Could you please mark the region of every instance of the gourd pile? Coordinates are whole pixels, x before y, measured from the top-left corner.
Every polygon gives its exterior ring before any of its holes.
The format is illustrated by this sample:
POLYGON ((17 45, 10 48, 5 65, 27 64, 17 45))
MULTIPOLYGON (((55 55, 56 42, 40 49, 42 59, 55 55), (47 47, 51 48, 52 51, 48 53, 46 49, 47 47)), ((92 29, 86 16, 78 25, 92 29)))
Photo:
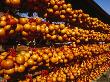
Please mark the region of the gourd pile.
POLYGON ((71 4, 66 2, 65 0, 23 0, 1 0, 0 3, 2 3, 11 8, 13 8, 20 11, 20 9, 24 8, 28 8, 28 9, 38 13, 39 17, 33 17, 29 18, 25 17, 18 17, 18 18, 14 16, 10 13, 10 10, 4 13, 4 15, 0 17, 0 45, 1 43, 5 47, 4 51, 0 51, 0 77, 2 77, 8 81, 11 82, 92 82, 92 80, 96 80, 99 76, 105 72, 110 69, 110 25, 108 24, 103 23, 102 21, 97 18, 93 18, 83 12, 83 10, 75 10, 73 9, 71 4), (10 39, 15 41, 14 47, 8 47, 9 43, 10 43, 10 39), (46 21, 41 20, 45 17, 46 21))

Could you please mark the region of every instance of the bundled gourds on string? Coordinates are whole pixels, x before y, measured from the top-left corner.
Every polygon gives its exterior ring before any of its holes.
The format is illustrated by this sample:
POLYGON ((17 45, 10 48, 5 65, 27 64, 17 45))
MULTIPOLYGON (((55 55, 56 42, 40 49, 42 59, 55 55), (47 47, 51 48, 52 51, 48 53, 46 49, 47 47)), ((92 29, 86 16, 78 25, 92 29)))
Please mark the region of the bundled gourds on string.
MULTIPOLYGON (((64 0, 26 0, 28 1, 24 4, 27 4, 27 7, 32 8, 37 11, 40 11, 45 13, 44 16, 45 18, 49 19, 50 23, 52 18, 56 19, 56 17, 58 22, 58 20, 60 21, 64 21, 70 24, 71 25, 79 26, 85 29, 92 29, 97 30, 103 32, 110 33, 110 27, 109 25, 104 23, 97 18, 93 18, 88 15, 90 14, 85 14, 81 9, 77 10, 73 9, 71 4, 70 3, 66 3, 66 1, 64 0), (30 3, 32 4, 29 4, 30 3)), ((11 0, 13 1, 10 0, 9 2, 6 0, 5 3, 10 5, 11 6, 16 6, 14 7, 19 6, 20 8, 20 5, 23 5, 21 1, 22 0, 15 1, 11 0)))

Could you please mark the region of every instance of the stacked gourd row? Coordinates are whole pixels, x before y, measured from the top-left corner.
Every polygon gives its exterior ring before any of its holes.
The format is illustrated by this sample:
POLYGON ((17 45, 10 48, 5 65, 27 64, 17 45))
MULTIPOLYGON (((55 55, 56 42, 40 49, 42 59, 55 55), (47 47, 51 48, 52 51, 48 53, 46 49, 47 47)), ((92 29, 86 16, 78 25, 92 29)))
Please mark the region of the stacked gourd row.
MULTIPOLYGON (((3 77, 3 75, 7 75, 11 77, 13 74, 22 73, 26 71, 35 71, 34 74, 36 71, 39 72, 38 73, 43 70, 42 68, 40 71, 37 71, 40 67, 43 66, 48 68, 48 70, 50 70, 56 68, 58 69, 62 67, 63 70, 65 67, 65 65, 68 65, 69 67, 74 66, 75 61, 77 66, 78 63, 78 66, 82 68, 81 73, 83 69, 84 72, 87 72, 86 69, 94 69, 96 64, 102 65, 103 62, 101 61, 108 62, 110 58, 109 53, 109 51, 110 45, 106 44, 102 44, 96 45, 97 44, 89 45, 75 46, 75 43, 74 45, 68 46, 65 45, 61 47, 55 48, 56 47, 47 48, 49 47, 37 48, 31 48, 27 47, 27 50, 22 50, 18 51, 14 49, 10 49, 6 52, 1 53, 0 58, 0 64, 1 66, 0 73, 3 77), (64 67, 61 66, 64 64, 64 67)), ((77 71, 79 69, 78 67, 77 71)), ((52 71, 51 71, 52 73, 54 72, 52 71)), ((34 73, 33 72, 29 72, 32 73, 34 73)), ((65 79, 66 81, 66 78, 65 79)))
POLYGON ((32 40, 36 38, 36 39, 40 38, 44 40, 49 40, 57 42, 69 42, 67 41, 74 42, 72 41, 79 43, 82 41, 86 42, 94 40, 92 41, 97 42, 105 42, 103 41, 107 42, 110 41, 110 35, 109 33, 107 34, 99 32, 95 32, 94 30, 85 30, 78 27, 75 27, 67 26, 64 24, 51 24, 48 22, 43 22, 41 18, 18 18, 20 19, 15 18, 12 16, 8 14, 7 16, 7 14, 1 17, 0 18, 0 27, 1 25, 0 32, 0 39, 3 40, 7 40, 7 38, 14 37, 18 35, 22 36, 21 40, 23 38, 24 38, 29 41, 29 40, 33 41, 32 40))

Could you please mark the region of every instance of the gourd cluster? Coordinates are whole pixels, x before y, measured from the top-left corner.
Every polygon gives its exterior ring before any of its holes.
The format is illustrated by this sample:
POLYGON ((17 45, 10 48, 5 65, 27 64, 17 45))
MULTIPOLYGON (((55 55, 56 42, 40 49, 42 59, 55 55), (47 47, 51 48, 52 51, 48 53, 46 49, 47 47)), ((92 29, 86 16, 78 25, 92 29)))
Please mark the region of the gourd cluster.
POLYGON ((110 69, 110 28, 109 24, 106 24, 97 18, 93 18, 83 12, 83 10, 75 10, 73 9, 71 4, 66 2, 64 1, 66 0, 26 0, 25 4, 23 0, 1 0, 1 2, 10 7, 17 9, 20 13, 21 6, 24 7, 28 8, 37 12, 38 14, 41 13, 40 17, 35 17, 31 18, 21 17, 17 18, 9 13, 11 11, 10 10, 2 16, 0 18, 0 43, 5 45, 6 48, 4 51, 0 52, 0 76, 7 80, 11 82, 92 82, 92 80, 95 80, 105 72, 110 69), (40 40, 44 41, 44 45, 45 46, 36 46, 36 43, 34 46, 24 45, 22 43, 26 39, 27 43, 35 41, 36 42, 40 40), (4 44, 6 44, 10 38, 21 42, 21 44, 13 47, 11 48, 6 46, 9 46, 4 44), (46 46, 45 42, 46 42, 50 41, 50 45, 46 46), (64 23, 57 24, 52 22, 62 22, 64 23), (42 18, 46 18, 46 21, 43 21, 42 18), (59 43, 58 46, 54 44, 59 43), (67 43, 70 42, 70 44, 64 44, 67 43))

